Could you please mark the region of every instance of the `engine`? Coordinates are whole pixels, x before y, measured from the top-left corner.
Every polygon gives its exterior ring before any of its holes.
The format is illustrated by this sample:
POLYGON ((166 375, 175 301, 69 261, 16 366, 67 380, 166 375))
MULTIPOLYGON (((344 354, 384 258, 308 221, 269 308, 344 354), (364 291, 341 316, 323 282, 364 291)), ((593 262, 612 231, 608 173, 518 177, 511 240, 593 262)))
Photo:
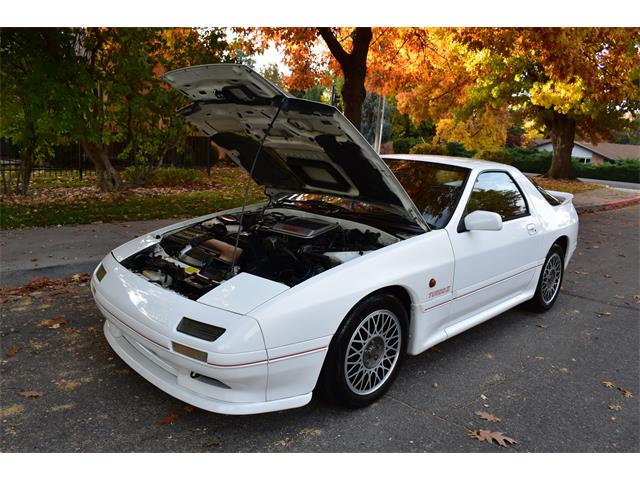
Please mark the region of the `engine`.
POLYGON ((123 262, 123 266, 153 282, 193 299, 198 298, 225 281, 240 273, 245 272, 291 286, 296 285, 322 272, 384 246, 380 241, 380 234, 367 229, 345 228, 338 223, 332 223, 323 219, 284 214, 280 212, 260 213, 245 213, 241 225, 238 216, 220 216, 164 235, 159 243, 128 258, 123 262))

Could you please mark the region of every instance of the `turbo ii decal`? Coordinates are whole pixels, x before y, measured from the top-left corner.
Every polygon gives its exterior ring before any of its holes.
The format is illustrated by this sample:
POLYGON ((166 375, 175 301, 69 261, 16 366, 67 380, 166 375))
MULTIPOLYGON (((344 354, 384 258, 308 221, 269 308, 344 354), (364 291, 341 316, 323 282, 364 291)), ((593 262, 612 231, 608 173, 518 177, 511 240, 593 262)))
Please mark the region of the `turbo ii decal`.
POLYGON ((443 295, 449 292, 451 287, 447 286, 433 291, 428 293, 428 299, 432 299, 439 296, 443 295))

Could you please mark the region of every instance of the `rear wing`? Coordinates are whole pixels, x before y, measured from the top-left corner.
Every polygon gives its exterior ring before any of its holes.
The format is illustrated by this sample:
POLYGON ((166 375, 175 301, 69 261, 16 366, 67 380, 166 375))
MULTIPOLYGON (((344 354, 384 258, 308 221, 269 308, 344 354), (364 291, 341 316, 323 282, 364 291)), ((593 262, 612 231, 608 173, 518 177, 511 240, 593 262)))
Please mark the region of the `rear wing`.
POLYGON ((553 196, 555 198, 560 202, 560 205, 563 205, 571 203, 574 196, 573 194, 565 192, 554 191, 546 190, 546 192, 553 196))

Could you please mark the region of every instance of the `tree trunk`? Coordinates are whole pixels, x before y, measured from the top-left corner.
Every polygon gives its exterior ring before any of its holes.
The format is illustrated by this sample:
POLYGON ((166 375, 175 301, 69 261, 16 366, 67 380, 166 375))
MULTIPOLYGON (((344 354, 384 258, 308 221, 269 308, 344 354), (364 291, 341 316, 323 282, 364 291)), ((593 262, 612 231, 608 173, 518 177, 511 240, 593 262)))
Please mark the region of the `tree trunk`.
POLYGON ((371 27, 356 27, 352 34, 353 47, 351 52, 347 53, 339 42, 330 28, 322 27, 317 30, 332 54, 340 65, 344 78, 344 82, 341 93, 345 109, 344 114, 356 128, 360 129, 362 106, 366 95, 365 82, 367 67, 367 56, 373 36, 371 27))
POLYGON ((33 158, 35 149, 32 145, 26 148, 26 152, 20 164, 20 177, 19 194, 26 196, 28 193, 28 189, 31 175, 33 167, 33 158))
POLYGON ((571 155, 574 143, 576 124, 574 119, 562 114, 555 114, 547 124, 550 134, 553 150, 552 162, 550 167, 544 176, 548 178, 557 179, 575 179, 576 175, 571 160, 571 155))
POLYGON ((366 72, 366 66, 363 71, 359 71, 343 70, 344 78, 344 83, 341 92, 342 98, 344 105, 344 114, 356 128, 360 128, 361 122, 362 106, 366 96, 366 90, 364 85, 366 72))
POLYGON ((106 150, 103 145, 86 142, 82 142, 83 149, 96 168, 96 184, 100 191, 105 192, 111 192, 119 190, 122 186, 122 182, 119 173, 112 165, 107 154, 106 150))

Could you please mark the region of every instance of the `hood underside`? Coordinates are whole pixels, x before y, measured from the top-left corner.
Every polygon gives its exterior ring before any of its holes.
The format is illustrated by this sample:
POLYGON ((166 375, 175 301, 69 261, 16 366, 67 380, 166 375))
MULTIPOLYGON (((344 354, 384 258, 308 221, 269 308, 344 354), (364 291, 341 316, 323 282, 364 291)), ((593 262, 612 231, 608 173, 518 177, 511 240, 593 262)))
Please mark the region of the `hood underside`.
POLYGON ((194 102, 177 112, 204 132, 271 195, 283 193, 309 193, 341 196, 391 208, 428 231, 419 212, 401 185, 379 156, 351 123, 333 106, 297 98, 289 95, 246 66, 229 64, 195 66, 172 71, 164 75, 163 79, 194 102))

